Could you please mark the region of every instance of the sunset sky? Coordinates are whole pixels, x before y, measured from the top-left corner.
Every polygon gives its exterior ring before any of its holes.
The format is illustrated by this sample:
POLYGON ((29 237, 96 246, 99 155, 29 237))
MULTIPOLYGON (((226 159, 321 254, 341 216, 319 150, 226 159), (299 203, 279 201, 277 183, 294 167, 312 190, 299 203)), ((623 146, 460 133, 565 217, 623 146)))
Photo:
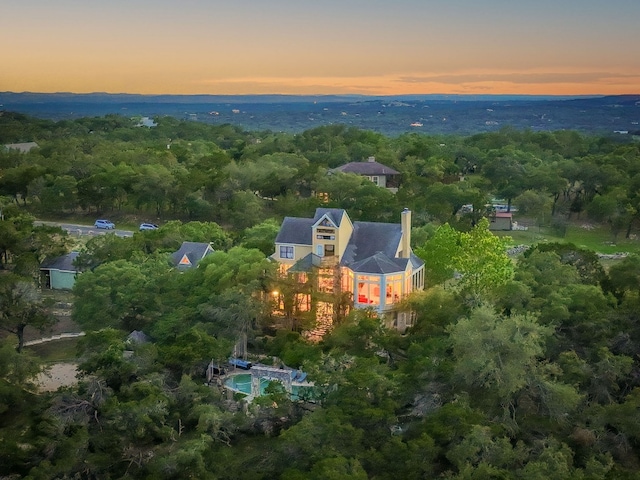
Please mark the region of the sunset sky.
POLYGON ((141 93, 146 94, 368 94, 372 95, 445 93, 472 94, 553 94, 563 95, 640 93, 640 0, 150 0, 3 0, 0 10, 0 91, 141 93))

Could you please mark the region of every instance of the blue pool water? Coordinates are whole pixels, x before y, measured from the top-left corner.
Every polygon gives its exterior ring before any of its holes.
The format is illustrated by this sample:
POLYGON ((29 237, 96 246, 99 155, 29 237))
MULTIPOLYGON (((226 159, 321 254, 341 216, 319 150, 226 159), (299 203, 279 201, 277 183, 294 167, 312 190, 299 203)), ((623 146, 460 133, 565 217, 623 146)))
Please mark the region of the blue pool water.
MULTIPOLYGON (((225 380, 225 386, 233 390, 249 395, 251 392, 251 374, 239 374, 230 377, 225 380)), ((300 394, 311 392, 313 387, 303 387, 294 385, 292 388, 292 392, 291 396, 293 400, 297 400, 300 394)), ((269 384, 270 380, 263 378, 260 381, 260 395, 264 395, 264 391, 269 384)))

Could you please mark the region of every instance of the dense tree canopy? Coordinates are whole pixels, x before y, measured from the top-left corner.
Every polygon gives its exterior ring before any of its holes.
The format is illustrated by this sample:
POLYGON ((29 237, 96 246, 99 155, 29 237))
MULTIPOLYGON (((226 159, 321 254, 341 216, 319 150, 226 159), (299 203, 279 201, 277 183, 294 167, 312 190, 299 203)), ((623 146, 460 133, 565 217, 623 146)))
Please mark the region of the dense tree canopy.
POLYGON ((121 116, 54 122, 3 114, 0 131, 6 141, 37 141, 39 147, 25 154, 0 151, 0 327, 18 334, 23 326, 43 327, 51 319, 38 291, 38 261, 68 250, 68 236, 58 229, 34 225, 34 215, 93 217, 99 212, 131 223, 156 218, 161 228, 128 236, 99 235, 80 246, 79 265, 83 270, 74 287, 73 318, 87 334, 78 344, 79 384, 52 392, 37 392, 32 380, 41 367, 12 335, 0 344, 0 475, 18 478, 249 478, 256 479, 349 478, 477 478, 612 479, 637 477, 640 463, 640 391, 639 264, 635 255, 606 265, 590 248, 562 242, 537 243, 523 255, 507 256, 505 238, 491 233, 484 217, 497 198, 538 224, 575 220, 606 223, 612 240, 637 233, 640 150, 637 145, 565 132, 500 131, 463 138, 407 134, 392 138, 337 124, 296 134, 244 131, 229 125, 212 126, 162 117, 155 128, 140 128, 121 116), (425 260, 427 289, 404 300, 414 315, 413 326, 403 334, 388 329, 370 310, 353 310, 318 343, 307 341, 297 325, 286 325, 272 316, 271 294, 277 265, 268 259, 283 216, 310 216, 317 206, 347 208, 353 219, 395 222, 402 207, 413 209, 415 252, 425 260), (273 381, 263 396, 249 403, 206 377, 207 364, 219 366, 246 346, 253 361, 305 370, 316 389, 291 397, 273 381), (371 156, 403 174, 395 195, 356 175, 328 173, 331 168, 371 156), (188 271, 173 269, 169 256, 185 241, 211 242, 214 252, 188 271), (133 330, 144 331, 147 341, 128 336, 133 330))

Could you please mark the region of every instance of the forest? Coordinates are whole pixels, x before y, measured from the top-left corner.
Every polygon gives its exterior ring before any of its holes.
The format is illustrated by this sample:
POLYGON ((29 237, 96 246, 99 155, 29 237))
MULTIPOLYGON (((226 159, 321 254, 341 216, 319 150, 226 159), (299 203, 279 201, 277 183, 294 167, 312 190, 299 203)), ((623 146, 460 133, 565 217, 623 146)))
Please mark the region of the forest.
POLYGON ((321 126, 295 135, 158 117, 154 127, 139 126, 139 119, 116 115, 55 122, 4 111, 0 118, 0 144, 37 143, 29 152, 0 150, 0 405, 0 474, 3 478, 394 479, 611 479, 640 478, 640 258, 637 237, 640 226, 640 144, 628 138, 604 138, 571 131, 536 132, 511 128, 468 136, 407 133, 394 137, 343 125, 321 126), (316 207, 344 208, 353 220, 397 222, 403 207, 413 210, 412 249, 425 261, 427 287, 403 301, 416 317, 408 332, 389 331, 370 310, 353 309, 318 343, 304 339, 300 322, 274 316, 271 291, 288 287, 269 257, 284 216, 311 217, 316 207), (22 341, 25 329, 45 330, 53 321, 51 300, 41 290, 39 267, 44 258, 80 250, 71 316, 86 334, 77 343, 74 358, 80 373, 77 384, 51 392, 39 391, 35 379, 49 364, 22 341), (246 336, 249 359, 305 370, 315 386, 313 395, 291 398, 276 381, 250 403, 205 378, 209 362, 225 363, 240 336, 246 336), (135 230, 140 222, 152 221, 161 227, 125 238, 106 233, 82 242, 60 228, 42 225, 36 219, 92 224, 98 216, 135 230), (364 177, 330 171, 337 166, 371 157, 401 173, 397 194, 378 187, 364 177), (490 233, 486 219, 498 198, 531 233, 524 249, 511 237, 490 233), (215 252, 184 273, 169 267, 168 257, 184 241, 211 242, 215 252), (131 331, 143 331, 151 341, 138 343, 128 338, 131 331), (626 252, 613 262, 598 254, 622 249, 626 252), (588 236, 593 228, 604 234, 595 248, 588 236), (578 243, 567 240, 575 229, 583 234, 578 243))

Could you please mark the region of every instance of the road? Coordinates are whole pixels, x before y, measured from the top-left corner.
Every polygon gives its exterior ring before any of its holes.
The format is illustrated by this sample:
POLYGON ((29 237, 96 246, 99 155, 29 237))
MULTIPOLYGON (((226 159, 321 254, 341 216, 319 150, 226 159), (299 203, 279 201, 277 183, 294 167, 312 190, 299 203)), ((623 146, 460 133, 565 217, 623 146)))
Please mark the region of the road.
POLYGON ((92 226, 64 223, 60 222, 40 221, 35 221, 34 224, 38 224, 54 226, 58 226, 70 234, 85 236, 85 235, 92 236, 113 233, 120 237, 132 237, 133 233, 132 231, 117 229, 112 230, 98 229, 92 226))

